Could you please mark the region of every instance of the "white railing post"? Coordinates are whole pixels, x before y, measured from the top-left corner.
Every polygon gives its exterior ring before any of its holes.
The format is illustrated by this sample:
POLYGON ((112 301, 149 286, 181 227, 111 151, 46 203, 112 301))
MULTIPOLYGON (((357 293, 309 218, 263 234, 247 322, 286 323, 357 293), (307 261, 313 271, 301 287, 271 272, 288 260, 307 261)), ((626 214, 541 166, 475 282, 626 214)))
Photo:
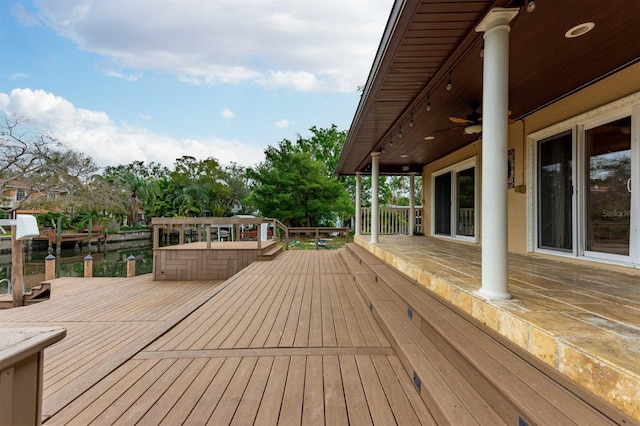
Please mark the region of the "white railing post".
POLYGON ((415 174, 413 171, 409 176, 409 209, 409 235, 414 235, 415 231, 415 174))
POLYGON ((371 185, 371 237, 370 241, 373 245, 378 243, 379 223, 379 217, 380 213, 379 206, 379 162, 380 152, 372 152, 371 155, 372 160, 371 175, 372 182, 371 185))
POLYGON ((362 198, 361 185, 362 181, 361 172, 356 172, 356 183, 355 206, 355 235, 357 236, 361 235, 362 223, 362 203, 361 196, 362 198))

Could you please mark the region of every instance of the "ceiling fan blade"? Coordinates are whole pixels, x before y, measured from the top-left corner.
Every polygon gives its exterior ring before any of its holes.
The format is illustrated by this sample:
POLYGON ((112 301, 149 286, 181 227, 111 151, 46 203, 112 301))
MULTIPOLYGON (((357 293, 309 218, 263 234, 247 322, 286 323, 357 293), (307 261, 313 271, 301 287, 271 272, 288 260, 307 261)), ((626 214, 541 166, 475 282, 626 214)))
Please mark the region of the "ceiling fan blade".
POLYGON ((449 117, 449 119, 450 121, 455 123, 462 124, 472 123, 472 121, 466 119, 455 117, 449 117))

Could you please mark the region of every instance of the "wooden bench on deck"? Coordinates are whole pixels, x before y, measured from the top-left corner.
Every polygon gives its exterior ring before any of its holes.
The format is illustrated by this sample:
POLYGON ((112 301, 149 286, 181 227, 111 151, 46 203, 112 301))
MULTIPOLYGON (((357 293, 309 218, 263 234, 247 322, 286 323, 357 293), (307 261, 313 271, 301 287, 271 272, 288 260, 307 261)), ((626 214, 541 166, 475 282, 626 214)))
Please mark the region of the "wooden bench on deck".
POLYGON ((439 424, 635 424, 633 419, 578 386, 551 368, 446 301, 418 286, 416 282, 396 271, 365 249, 355 244, 348 244, 343 257, 364 298, 393 346, 420 394, 439 424))

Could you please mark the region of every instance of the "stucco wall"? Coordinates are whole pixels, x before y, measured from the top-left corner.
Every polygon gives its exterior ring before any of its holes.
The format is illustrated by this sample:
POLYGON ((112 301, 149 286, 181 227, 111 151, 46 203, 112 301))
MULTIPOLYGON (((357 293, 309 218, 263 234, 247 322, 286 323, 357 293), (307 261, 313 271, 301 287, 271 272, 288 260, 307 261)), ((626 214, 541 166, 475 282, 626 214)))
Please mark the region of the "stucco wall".
MULTIPOLYGON (((526 192, 518 192, 514 189, 508 189, 508 248, 510 252, 523 253, 527 251, 527 215, 532 213, 527 208, 527 193, 531 186, 527 179, 527 169, 534 166, 527 163, 527 150, 526 143, 527 135, 579 115, 640 91, 640 62, 587 87, 567 97, 557 101, 525 118, 510 125, 508 148, 515 151, 515 186, 526 192)), ((423 222, 426 235, 431 235, 432 207, 432 174, 438 171, 477 155, 477 170, 478 188, 481 188, 481 172, 482 168, 481 141, 479 140, 451 154, 428 165, 423 168, 423 204, 425 208, 423 222)), ((480 224, 482 195, 479 189, 477 206, 478 224, 480 224)), ((481 230, 478 229, 478 241, 481 242, 481 230)))

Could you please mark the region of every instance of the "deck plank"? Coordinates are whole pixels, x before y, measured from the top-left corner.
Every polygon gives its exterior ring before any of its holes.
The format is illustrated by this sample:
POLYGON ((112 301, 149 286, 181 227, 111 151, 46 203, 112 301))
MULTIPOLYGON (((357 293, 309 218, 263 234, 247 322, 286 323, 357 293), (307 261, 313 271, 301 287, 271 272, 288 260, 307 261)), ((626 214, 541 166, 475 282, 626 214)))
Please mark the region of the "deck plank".
POLYGON ((140 418, 139 424, 160 424, 163 420, 176 405, 180 399, 185 393, 189 387, 207 364, 207 359, 203 358, 199 358, 192 360, 187 360, 188 364, 181 373, 179 377, 172 383, 167 386, 167 389, 157 401, 153 401, 152 407, 140 418))
POLYGON ((304 356, 293 356, 290 361, 288 373, 282 401, 280 414, 278 424, 285 426, 292 425, 301 425, 303 402, 305 380, 306 360, 304 356))
MULTIPOLYGON (((96 323, 64 323, 77 328, 68 341, 76 348, 99 358, 111 346, 127 347, 130 354, 67 405, 56 410, 49 424, 239 424, 273 425, 284 424, 370 424, 390 421, 393 425, 398 410, 411 421, 421 413, 428 413, 406 374, 402 375, 392 365, 401 365, 346 269, 339 252, 322 251, 285 252, 272 261, 252 264, 239 275, 221 284, 214 294, 204 286, 200 290, 206 297, 190 303, 191 313, 184 315, 186 296, 171 304, 174 314, 168 316, 157 308, 162 298, 151 297, 141 304, 148 310, 134 315, 126 298, 118 298, 124 307, 106 307, 114 315, 126 316, 130 320, 122 324, 113 320, 96 323), (183 316, 160 332, 158 320, 183 316), (147 344, 131 352, 138 338, 146 339, 147 344), (389 396, 387 392, 401 392, 400 396, 389 396)), ((66 364, 75 360, 69 351, 52 348, 51 364, 52 380, 74 372, 66 364)), ((68 318, 110 318, 83 308, 82 313, 68 318)), ((88 371, 93 363, 80 367, 88 371)), ((99 294, 108 294, 101 288, 99 294)))
POLYGON ((209 420, 213 412, 224 394, 225 390, 232 379, 242 359, 239 357, 231 357, 225 359, 221 367, 215 376, 210 382, 204 393, 186 419, 186 423, 197 424, 206 424, 209 420))
POLYGON ((295 340, 296 333, 298 329, 298 321, 302 305, 302 301, 305 290, 305 275, 298 275, 293 278, 296 282, 296 291, 292 301, 289 307, 289 311, 278 346, 283 347, 292 347, 295 340))
POLYGON ((400 425, 419 425, 420 422, 409 401, 395 377, 395 373, 385 355, 373 355, 371 359, 387 397, 388 401, 397 423, 400 425))
POLYGON ((324 401, 323 376, 326 372, 323 372, 323 356, 310 356, 306 358, 306 369, 302 418, 302 424, 307 425, 325 425, 324 401))
POLYGON ((359 323, 356 316, 354 307, 351 303, 346 287, 353 284, 346 276, 336 276, 336 289, 338 297, 342 310, 347 329, 352 346, 358 347, 361 346, 366 346, 366 342, 363 334, 359 326, 359 323))
POLYGON ((324 399, 326 418, 326 424, 333 425, 348 425, 348 419, 344 394, 343 381, 338 356, 323 356, 324 382, 324 399))
POLYGON ((169 426, 182 423, 188 418, 192 411, 194 406, 198 403, 206 391, 211 381, 206 378, 211 378, 216 377, 225 360, 224 358, 210 358, 195 379, 191 383, 174 406, 169 411, 159 424, 169 426))
POLYGON ((240 426, 244 425, 253 424, 262 400, 267 382, 269 378, 275 357, 259 357, 250 380, 234 415, 231 424, 240 426))
POLYGON ((278 320, 281 311, 287 309, 286 302, 295 290, 295 286, 293 286, 291 277, 282 277, 279 281, 280 289, 277 294, 272 306, 258 330, 255 336, 248 347, 253 348, 271 347, 276 346, 273 344, 270 346, 266 343, 274 329, 278 320))
POLYGON ((291 305, 295 295, 298 290, 298 284, 295 276, 288 276, 287 279, 289 286, 288 291, 283 299, 279 309, 277 315, 272 324, 272 327, 264 344, 264 347, 278 347, 281 339, 284 327, 288 318, 291 305))
POLYGON ((288 373, 290 357, 286 356, 275 357, 265 390, 255 421, 256 425, 272 426, 278 424, 279 415, 288 373))
POLYGON ((115 424, 118 419, 131 407, 136 403, 142 394, 148 389, 174 364, 175 360, 171 359, 163 359, 155 362, 150 360, 143 363, 151 366, 141 378, 137 381, 132 386, 120 393, 119 397, 113 402, 93 422, 99 424, 115 424))
POLYGON ((114 386, 122 380, 128 380, 133 383, 144 374, 143 361, 134 360, 127 363, 101 381, 95 386, 83 394, 68 405, 63 412, 58 414, 47 421, 47 425, 87 424, 108 407, 110 403, 116 400, 120 393, 120 389, 114 386))
POLYGON ((371 415, 374 424, 387 425, 397 424, 392 411, 389 405, 383 388, 380 382, 371 358, 367 356, 360 355, 355 357, 359 372, 363 385, 371 415))
POLYGON ((354 355, 340 355, 340 365, 343 382, 345 401, 347 409, 349 422, 352 425, 373 425, 362 382, 360 378, 354 355))
POLYGON ((185 359, 179 359, 174 361, 166 371, 128 408, 113 424, 126 426, 137 423, 157 402, 157 395, 163 395, 166 390, 178 379, 187 367, 191 360, 185 359))
POLYGON ((320 307, 322 302, 321 295, 321 288, 320 277, 316 275, 312 275, 312 293, 311 304, 310 325, 308 346, 313 347, 321 347, 323 342, 322 339, 322 311, 320 307))
POLYGON ((347 323, 346 322, 341 301, 336 286, 336 278, 335 274, 328 275, 328 290, 332 311, 332 315, 334 322, 337 346, 344 347, 349 347, 354 345, 350 337, 347 323))
POLYGON ((243 357, 236 371, 221 397, 207 424, 212 425, 221 425, 230 424, 240 402, 257 363, 258 357, 243 357))
POLYGON ((235 341, 232 347, 239 348, 247 348, 256 336, 264 322, 273 305, 281 294, 284 289, 279 280, 275 276, 268 277, 273 280, 273 285, 264 301, 259 307, 252 317, 250 323, 243 332, 241 336, 235 341))
POLYGON ((328 282, 329 278, 325 275, 320 275, 321 308, 322 318, 321 322, 322 326, 322 341, 324 347, 333 347, 337 346, 337 340, 332 308, 331 307, 331 301, 329 293, 329 284, 328 282))
POLYGON ((205 349, 226 348, 233 348, 238 340, 254 320, 261 306, 265 305, 276 281, 269 279, 271 277, 266 277, 264 281, 256 284, 254 291, 255 297, 246 300, 244 304, 240 305, 234 313, 230 320, 235 324, 234 327, 225 327, 224 332, 220 332, 204 346, 205 349))
POLYGON ((308 275, 305 276, 305 283, 303 296, 300 308, 298 325, 293 345, 295 347, 307 347, 309 343, 309 339, 311 323, 311 312, 313 288, 312 280, 314 276, 308 275))

